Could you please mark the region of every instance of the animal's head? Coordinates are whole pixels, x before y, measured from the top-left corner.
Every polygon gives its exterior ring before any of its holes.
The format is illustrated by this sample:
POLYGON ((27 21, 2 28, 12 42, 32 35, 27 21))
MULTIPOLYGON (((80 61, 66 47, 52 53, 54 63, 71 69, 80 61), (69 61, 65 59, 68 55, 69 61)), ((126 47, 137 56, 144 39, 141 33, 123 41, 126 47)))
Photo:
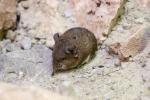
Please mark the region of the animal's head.
POLYGON ((65 70, 66 70, 70 69, 74 67, 78 64, 79 58, 79 53, 75 45, 74 45, 70 42, 68 42, 68 40, 64 38, 60 37, 59 38, 59 34, 57 32, 54 36, 55 43, 53 51, 53 64, 54 72, 65 70))

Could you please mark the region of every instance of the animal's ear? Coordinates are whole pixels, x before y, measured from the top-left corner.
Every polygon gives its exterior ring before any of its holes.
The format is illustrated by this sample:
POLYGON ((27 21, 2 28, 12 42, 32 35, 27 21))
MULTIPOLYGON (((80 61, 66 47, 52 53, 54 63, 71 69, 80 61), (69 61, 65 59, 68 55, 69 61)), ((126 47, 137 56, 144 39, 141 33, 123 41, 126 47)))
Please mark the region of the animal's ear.
POLYGON ((59 38, 59 33, 55 33, 53 37, 56 42, 59 38))

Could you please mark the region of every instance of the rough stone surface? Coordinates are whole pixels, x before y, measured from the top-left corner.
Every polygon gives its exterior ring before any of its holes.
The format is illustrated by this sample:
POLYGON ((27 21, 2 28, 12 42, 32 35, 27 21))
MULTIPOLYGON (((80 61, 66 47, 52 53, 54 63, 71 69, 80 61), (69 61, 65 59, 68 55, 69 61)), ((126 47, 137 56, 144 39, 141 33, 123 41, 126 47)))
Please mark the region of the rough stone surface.
POLYGON ((109 46, 109 52, 112 53, 119 55, 120 59, 123 59, 121 60, 131 57, 133 57, 144 50, 145 48, 146 47, 150 45, 150 28, 148 24, 143 24, 145 25, 140 25, 138 30, 132 35, 127 39, 121 43, 114 43, 110 45, 109 46))
POLYGON ((26 50, 31 48, 32 41, 31 40, 29 37, 24 37, 20 42, 21 47, 26 50))
POLYGON ((51 54, 52 53, 49 49, 44 46, 40 45, 36 45, 30 50, 21 50, 15 51, 8 53, 0 55, 0 79, 4 81, 16 83, 17 81, 17 83, 21 82, 21 83, 30 81, 31 83, 34 80, 39 81, 39 82, 44 79, 45 75, 49 76, 50 77, 52 73, 51 54), (23 79, 24 81, 21 80, 23 79))
MULTIPOLYGON (((59 73, 51 77, 52 66, 49 66, 49 60, 51 60, 51 51, 43 45, 50 47, 50 39, 46 39, 45 37, 49 37, 49 35, 46 36, 47 32, 42 32, 47 25, 43 24, 48 20, 55 14, 51 14, 49 18, 46 19, 45 15, 47 8, 51 3, 54 7, 56 4, 51 2, 57 2, 58 1, 44 0, 19 0, 18 9, 18 13, 21 19, 16 31, 18 35, 13 43, 7 40, 1 42, 4 46, 4 48, 0 48, 0 50, 5 51, 5 49, 9 47, 8 44, 13 44, 15 48, 21 48, 19 44, 24 37, 28 37, 32 39, 32 44, 41 44, 44 46, 33 47, 28 50, 20 50, 14 49, 9 52, 6 50, 6 52, 0 52, 0 81, 3 81, 16 84, 19 86, 22 85, 35 85, 44 88, 66 95, 79 98, 79 100, 150 100, 150 59, 150 46, 146 46, 144 50, 135 56, 130 58, 128 62, 119 62, 117 56, 108 54, 107 45, 118 42, 124 42, 130 38, 139 28, 139 26, 146 22, 150 24, 150 11, 147 7, 145 8, 140 2, 145 0, 129 0, 125 5, 125 14, 121 16, 121 19, 116 27, 114 27, 111 33, 99 49, 96 54, 96 55, 92 61, 77 69, 66 72, 59 73), (40 22, 38 28, 31 28, 30 25, 38 25, 33 22, 40 22), (28 33, 29 32, 37 33, 41 32, 41 36, 35 36, 28 33), (31 23, 29 24, 24 24, 22 23, 31 23), (43 13, 41 13, 41 7, 43 13), (44 41, 46 42, 44 45, 44 41)), ((74 26, 74 24, 79 24, 75 18, 71 16, 73 12, 69 10, 68 11, 64 10, 68 1, 69 0, 59 0, 57 10, 52 10, 57 12, 58 15, 61 15, 61 19, 65 19, 69 22, 64 22, 62 20, 58 20, 56 16, 53 18, 55 22, 51 24, 48 24, 48 27, 60 25, 60 27, 56 27, 56 29, 62 28, 62 32, 67 29, 63 27, 64 24, 70 27, 74 26)))
POLYGON ((110 0, 112 1, 107 0, 103 0, 99 2, 96 0, 93 1, 89 0, 84 1, 74 0, 76 1, 68 0, 50 0, 52 1, 45 0, 39 1, 41 0, 29 0, 25 1, 22 1, 22 2, 18 4, 18 10, 20 14, 20 21, 18 30, 19 32, 22 28, 26 33, 34 38, 45 39, 49 40, 48 46, 52 47, 54 43, 53 36, 54 34, 58 32, 61 34, 68 29, 77 26, 85 27, 94 32, 98 40, 104 40, 104 37, 102 37, 102 34, 107 35, 116 22, 117 18, 119 14, 119 8, 122 8, 123 1, 126 1, 124 0, 110 0), (94 14, 90 13, 90 11, 94 11, 94 14), (101 6, 97 7, 97 4, 101 6))
POLYGON ((150 40, 149 42, 150 38, 150 34, 149 30, 150 32, 150 27, 143 25, 141 26, 140 26, 138 30, 136 31, 138 32, 136 32, 127 39, 126 42, 122 43, 122 46, 120 47, 120 51, 123 57, 127 57, 131 56, 133 57, 140 52, 145 49, 145 47, 149 46, 150 44, 150 40), (146 31, 146 27, 148 27, 147 33, 146 31))
POLYGON ((16 24, 16 9, 17 11, 16 6, 16 0, 1 0, 0 3, 0 38, 2 38, 3 34, 2 35, 3 30, 6 30, 11 28, 15 28, 16 24))
POLYGON ((14 41, 16 37, 17 33, 16 35, 16 32, 14 32, 11 30, 10 29, 7 33, 6 38, 12 41, 14 41))
POLYGON ((84 0, 86 1, 78 0, 71 0, 72 8, 73 6, 73 11, 77 19, 77 22, 81 25, 79 26, 85 27, 94 32, 95 36, 96 36, 99 43, 106 39, 106 37, 110 31, 117 21, 118 17, 122 14, 123 3, 124 4, 126 0, 84 0))
POLYGON ((19 26, 17 31, 22 31, 22 30, 24 31, 19 33, 24 34, 26 34, 33 38, 44 39, 46 39, 50 41, 50 46, 52 47, 54 43, 53 36, 56 32, 63 32, 68 28, 75 24, 70 21, 64 17, 63 18, 63 13, 66 3, 66 1, 62 2, 64 1, 54 0, 50 0, 52 1, 46 0, 26 0, 28 1, 23 1, 18 4, 18 11, 20 14, 20 19, 19 26), (27 6, 29 7, 24 7, 27 6))
POLYGON ((49 91, 39 88, 32 86, 25 86, 23 87, 22 85, 22 87, 9 84, 0 83, 0 100, 12 100, 12 97, 15 100, 73 100, 72 98, 65 96, 63 96, 59 94, 54 93, 50 91, 49 91))

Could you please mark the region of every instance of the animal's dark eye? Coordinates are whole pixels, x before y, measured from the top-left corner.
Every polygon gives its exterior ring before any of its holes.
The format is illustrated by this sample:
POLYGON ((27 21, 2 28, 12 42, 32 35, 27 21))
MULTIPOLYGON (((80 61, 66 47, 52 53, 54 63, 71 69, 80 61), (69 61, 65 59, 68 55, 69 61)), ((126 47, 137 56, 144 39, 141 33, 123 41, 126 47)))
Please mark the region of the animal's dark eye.
POLYGON ((73 36, 73 39, 76 39, 76 36, 73 36))
POLYGON ((66 56, 63 56, 63 57, 59 59, 64 60, 66 59, 66 56))
POLYGON ((65 60, 65 58, 62 58, 62 60, 65 60))

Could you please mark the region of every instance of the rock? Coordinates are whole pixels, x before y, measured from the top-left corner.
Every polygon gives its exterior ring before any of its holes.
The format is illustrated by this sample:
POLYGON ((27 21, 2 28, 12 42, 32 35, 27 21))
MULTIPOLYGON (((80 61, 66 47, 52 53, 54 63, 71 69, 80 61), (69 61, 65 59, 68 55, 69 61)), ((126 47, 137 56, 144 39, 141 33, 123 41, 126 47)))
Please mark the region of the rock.
POLYGON ((121 66, 121 61, 118 59, 116 59, 114 64, 116 67, 121 66))
POLYGON ((64 16, 67 17, 71 17, 72 15, 72 14, 71 10, 67 9, 64 13, 64 16))
POLYGON ((31 40, 29 37, 24 37, 20 42, 22 48, 26 50, 31 48, 32 41, 31 40))
MULTIPOLYGON (((146 32, 147 25, 143 25, 141 26, 140 26, 136 33, 135 33, 129 37, 125 43, 122 43, 122 45, 120 49, 120 51, 124 58, 125 57, 134 56, 138 53, 145 49, 145 48, 149 42, 150 36, 150 32, 148 32, 150 31, 146 32)), ((149 28, 148 30, 150 30, 149 28)))
POLYGON ((10 29, 7 33, 6 38, 12 40, 10 41, 14 41, 16 37, 16 33, 11 30, 10 29))
POLYGON ((29 7, 29 6, 28 2, 22 2, 22 5, 24 9, 28 9, 29 7))
POLYGON ((77 22, 81 25, 79 26, 85 27, 92 31, 95 35, 97 38, 99 43, 106 39, 106 37, 110 32, 114 26, 117 22, 118 17, 123 13, 123 6, 126 1, 127 0, 91 0, 93 1, 89 0, 84 1, 78 0, 71 0, 71 5, 73 9, 74 15, 76 16, 77 20, 77 22))
POLYGON ((66 26, 70 26, 64 17, 62 17, 63 14, 58 13, 58 11, 57 9, 59 5, 59 1, 57 0, 53 0, 49 1, 45 0, 40 1, 38 0, 29 0, 21 2, 18 5, 18 11, 19 11, 21 16, 20 17, 20 23, 18 24, 20 28, 25 30, 30 29, 25 33, 34 36, 35 38, 44 39, 48 39, 52 42, 50 42, 51 47, 53 46, 54 42, 53 38, 53 34, 57 32, 64 32, 66 30, 66 26), (28 7, 28 10, 23 10, 24 8, 28 7))
POLYGON ((127 39, 126 40, 125 42, 120 43, 116 42, 118 43, 114 43, 110 45, 109 46, 109 53, 118 54, 120 59, 123 60, 130 57, 134 57, 137 54, 143 51, 145 48, 150 43, 149 39, 150 41, 150 31, 149 33, 150 28, 149 28, 148 24, 143 24, 145 25, 141 25, 138 30, 127 39))
POLYGON ((0 42, 0 46, 1 50, 0 49, 1 53, 11 52, 12 51, 16 51, 22 49, 19 47, 20 46, 15 43, 10 43, 12 42, 8 39, 6 40, 4 40, 0 42))
POLYGON ((35 46, 30 49, 32 50, 21 50, 5 53, 7 54, 1 54, 0 57, 0 80, 1 80, 14 83, 24 82, 39 81, 45 77, 49 77, 50 78, 53 71, 52 64, 52 51, 46 47, 42 45, 35 45, 35 46), (19 78, 23 76, 23 80, 19 78), (13 77, 15 75, 16 73, 16 77, 13 77), (13 76, 12 75, 13 73, 13 76))
POLYGON ((0 3, 0 36, 1 40, 4 34, 5 34, 5 30, 7 30, 11 28, 15 28, 16 26, 16 0, 1 0, 0 3))
POLYGON ((21 14, 19 25, 20 29, 29 30, 25 33, 37 38, 49 40, 47 44, 51 47, 53 47, 54 43, 53 36, 54 34, 60 32, 58 33, 62 34, 67 30, 73 27, 79 26, 80 27, 85 27, 95 33, 95 35, 99 41, 99 43, 103 40, 107 38, 106 36, 111 30, 117 21, 117 17, 121 15, 122 13, 121 9, 123 8, 124 1, 127 1, 125 0, 106 0, 109 1, 103 0, 101 3, 96 0, 88 0, 84 1, 76 0, 69 0, 71 1, 65 0, 62 1, 58 0, 53 0, 49 1, 45 0, 40 1, 36 0, 29 0, 21 2, 18 5, 18 12, 20 12, 20 16, 21 14), (29 9, 25 11, 24 7, 29 9), (92 11, 96 13, 92 15, 92 11))
POLYGON ((144 7, 150 8, 150 0, 138 0, 140 6, 141 4, 143 8, 144 7))
POLYGON ((47 47, 51 47, 51 41, 50 40, 46 40, 46 45, 47 47))
POLYGON ((37 44, 38 40, 34 39, 32 39, 32 44, 37 44))
POLYGON ((146 20, 143 18, 138 18, 137 20, 136 18, 136 23, 141 24, 146 20))
POLYGON ((12 97, 15 100, 74 100, 71 97, 63 96, 59 94, 55 93, 54 92, 43 89, 37 87, 31 86, 26 86, 22 87, 24 86, 20 87, 19 85, 19 87, 15 85, 3 83, 0 83, 0 100, 12 100, 12 97))
POLYGON ((108 46, 108 53, 111 54, 118 54, 119 50, 121 46, 121 44, 117 42, 118 43, 114 43, 108 46))

